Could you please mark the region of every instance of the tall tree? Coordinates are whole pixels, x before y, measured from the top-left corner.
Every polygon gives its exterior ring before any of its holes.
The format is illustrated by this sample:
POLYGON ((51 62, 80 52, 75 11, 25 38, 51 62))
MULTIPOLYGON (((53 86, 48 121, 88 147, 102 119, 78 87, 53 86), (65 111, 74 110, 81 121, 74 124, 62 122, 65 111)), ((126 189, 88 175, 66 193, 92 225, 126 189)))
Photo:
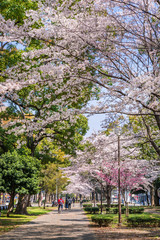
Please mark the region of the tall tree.
MULTIPOLYGON (((37 159, 27 155, 20 155, 15 151, 11 153, 9 152, 8 152, 4 154, 0 157, 0 191, 2 192, 6 192, 10 194, 10 200, 9 207, 7 212, 7 216, 9 216, 9 212, 13 209, 14 203, 14 198, 16 194, 20 194, 22 198, 21 200, 23 201, 26 194, 33 194, 37 192, 38 190, 38 183, 39 179, 38 179, 40 167, 40 163, 37 159)), ((24 212, 19 212, 21 213, 25 213, 26 215, 26 209, 25 207, 24 212)))
MULTIPOLYGON (((10 21, 6 22, 2 17, 2 35, 0 39, 3 41, 18 41, 29 45, 30 41, 33 39, 43 42, 43 47, 35 51, 30 51, 24 55, 23 62, 11 71, 9 69, 3 74, 8 76, 9 82, 13 82, 12 86, 5 82, 1 86, 1 92, 4 96, 7 90, 18 89, 30 83, 42 83, 45 81, 56 84, 64 80, 67 76, 68 80, 65 86, 67 90, 67 94, 73 93, 71 89, 80 94, 83 90, 82 86, 88 87, 88 83, 102 88, 103 92, 103 100, 96 109, 88 110, 88 112, 101 113, 116 113, 145 116, 153 116, 153 120, 157 127, 157 134, 159 134, 160 126, 159 101, 159 30, 159 1, 145 1, 141 0, 132 2, 119 0, 106 1, 100 0, 94 1, 66 1, 62 2, 58 1, 43 1, 38 11, 31 11, 27 13, 28 18, 25 21, 25 26, 19 27, 10 21), (42 22, 40 28, 34 29, 31 27, 38 21, 42 22), (13 27, 15 31, 10 31, 13 27)), ((151 130, 149 125, 144 121, 147 131, 147 135, 158 156, 160 156, 159 147, 155 141, 149 135, 151 130)), ((57 91, 64 92, 63 87, 57 91)))

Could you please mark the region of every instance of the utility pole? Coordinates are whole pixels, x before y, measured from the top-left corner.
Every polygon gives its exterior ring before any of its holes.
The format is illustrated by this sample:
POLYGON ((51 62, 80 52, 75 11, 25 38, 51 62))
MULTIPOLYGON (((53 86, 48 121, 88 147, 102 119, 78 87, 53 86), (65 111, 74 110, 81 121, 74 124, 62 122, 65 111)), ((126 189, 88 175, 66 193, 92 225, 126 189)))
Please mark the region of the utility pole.
POLYGON ((120 136, 118 133, 118 205, 119 213, 118 224, 120 227, 121 223, 121 183, 120 168, 120 136))

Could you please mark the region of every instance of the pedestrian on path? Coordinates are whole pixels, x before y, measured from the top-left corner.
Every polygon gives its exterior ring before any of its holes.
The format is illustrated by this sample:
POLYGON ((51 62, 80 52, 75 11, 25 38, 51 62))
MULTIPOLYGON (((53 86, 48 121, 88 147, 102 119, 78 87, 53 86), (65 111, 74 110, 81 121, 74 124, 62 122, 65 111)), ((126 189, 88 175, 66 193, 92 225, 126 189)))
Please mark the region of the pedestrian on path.
POLYGON ((68 209, 71 209, 72 200, 69 196, 68 201, 68 209))
POLYGON ((68 201, 68 209, 71 209, 72 200, 69 196, 68 201))
POLYGON ((61 212, 63 208, 64 201, 61 197, 59 200, 58 198, 58 213, 60 213, 61 212))
POLYGON ((73 208, 75 205, 75 198, 73 196, 72 200, 73 204, 73 208))
POLYGON ((66 198, 65 203, 65 208, 67 211, 68 207, 68 198, 66 198))
POLYGON ((82 209, 82 206, 83 200, 80 200, 80 206, 82 209))

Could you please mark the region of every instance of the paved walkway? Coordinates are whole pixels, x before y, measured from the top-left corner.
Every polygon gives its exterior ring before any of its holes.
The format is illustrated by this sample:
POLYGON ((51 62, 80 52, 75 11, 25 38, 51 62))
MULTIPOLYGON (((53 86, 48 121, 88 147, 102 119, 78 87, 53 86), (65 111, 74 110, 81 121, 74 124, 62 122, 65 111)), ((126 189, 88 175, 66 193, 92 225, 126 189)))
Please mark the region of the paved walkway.
POLYGON ((3 235, 0 236, 0 239, 7 240, 42 240, 52 240, 50 239, 57 240, 95 240, 93 231, 89 227, 89 222, 88 220, 81 209, 80 209, 78 205, 75 205, 77 206, 73 208, 69 211, 65 211, 65 210, 60 214, 57 213, 57 211, 54 211, 42 216, 37 217, 36 219, 31 221, 31 222, 24 225, 3 235))

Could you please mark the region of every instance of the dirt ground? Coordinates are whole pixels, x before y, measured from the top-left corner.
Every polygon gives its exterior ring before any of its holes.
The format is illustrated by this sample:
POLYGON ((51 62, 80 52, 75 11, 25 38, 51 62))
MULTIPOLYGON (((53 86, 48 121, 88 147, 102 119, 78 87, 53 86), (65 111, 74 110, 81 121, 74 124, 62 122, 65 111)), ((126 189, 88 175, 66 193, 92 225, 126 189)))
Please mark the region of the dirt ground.
POLYGON ((94 229, 96 233, 96 239, 99 240, 136 240, 151 240, 155 239, 160 240, 160 228, 152 229, 146 229, 148 228, 141 230, 143 229, 132 228, 134 229, 119 228, 115 229, 111 228, 107 227, 109 228, 95 228, 94 226, 94 229))

